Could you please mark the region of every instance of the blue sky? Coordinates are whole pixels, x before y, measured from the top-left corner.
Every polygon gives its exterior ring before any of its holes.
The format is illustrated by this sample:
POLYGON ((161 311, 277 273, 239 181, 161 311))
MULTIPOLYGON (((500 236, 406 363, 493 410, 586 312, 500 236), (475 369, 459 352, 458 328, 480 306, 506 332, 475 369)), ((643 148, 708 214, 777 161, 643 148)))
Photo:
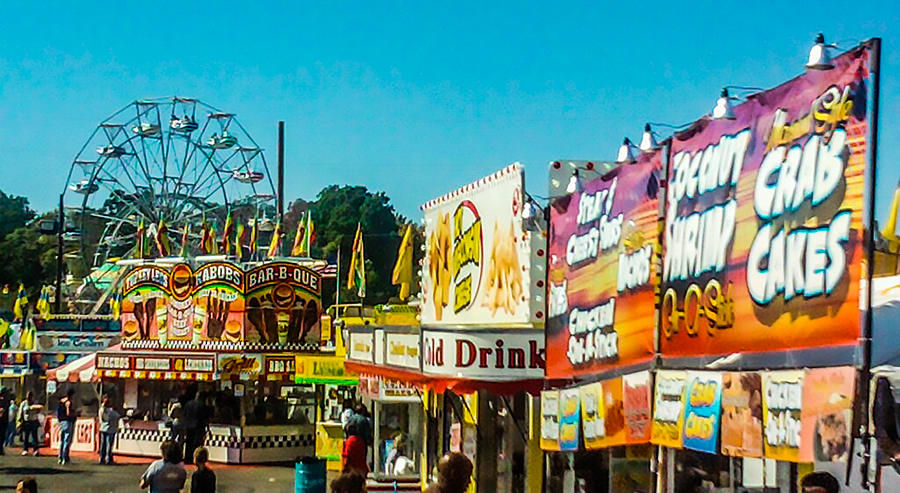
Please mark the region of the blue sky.
POLYGON ((138 3, 46 2, 0 3, 4 26, 0 35, 0 190, 28 197, 39 211, 54 207, 72 160, 98 122, 134 99, 175 95, 192 96, 234 114, 266 152, 274 171, 276 121, 286 120, 287 197, 311 198, 327 184, 362 184, 387 193, 402 214, 419 218, 418 204, 517 160, 525 164, 529 191, 546 196, 546 165, 555 158, 611 160, 624 135, 639 139, 644 121, 685 123, 710 110, 721 86, 730 84, 769 87, 800 73, 813 37, 819 31, 848 47, 872 36, 884 37, 883 56, 880 181, 888 185, 879 196, 879 211, 886 209, 898 177, 900 88, 900 10, 888 2, 789 2, 758 7, 746 2, 618 2, 614 4, 537 2, 486 3, 482 2, 220 2, 138 3))

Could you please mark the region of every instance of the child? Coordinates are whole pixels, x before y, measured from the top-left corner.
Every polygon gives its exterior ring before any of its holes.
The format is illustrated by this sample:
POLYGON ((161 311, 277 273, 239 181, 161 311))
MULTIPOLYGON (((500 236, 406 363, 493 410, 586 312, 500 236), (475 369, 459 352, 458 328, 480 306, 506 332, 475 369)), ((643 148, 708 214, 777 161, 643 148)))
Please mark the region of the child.
POLYGON ((197 467, 196 471, 192 474, 191 481, 191 493, 214 493, 216 490, 216 480, 215 473, 207 466, 208 458, 208 448, 201 446, 194 450, 194 463, 197 467))

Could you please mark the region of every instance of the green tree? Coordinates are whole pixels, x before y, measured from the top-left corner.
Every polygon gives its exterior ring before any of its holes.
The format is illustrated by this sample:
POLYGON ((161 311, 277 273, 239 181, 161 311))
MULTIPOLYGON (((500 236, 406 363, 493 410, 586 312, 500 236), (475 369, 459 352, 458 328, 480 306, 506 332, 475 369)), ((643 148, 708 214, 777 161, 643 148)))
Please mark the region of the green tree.
POLYGON ((9 195, 0 190, 0 240, 16 229, 25 226, 27 222, 35 217, 35 212, 29 208, 28 198, 9 195))
MULTIPOLYGON (((383 303, 396 296, 398 288, 391 283, 391 277, 400 241, 408 220, 395 212, 388 196, 382 192, 373 193, 362 186, 344 186, 332 185, 320 191, 315 202, 310 203, 310 208, 317 232, 317 239, 313 248, 313 256, 334 261, 340 249, 341 301, 352 302, 360 300, 355 291, 346 289, 346 279, 352 254, 353 242, 358 222, 362 227, 365 248, 367 283, 366 304, 383 303)), ((326 304, 332 302, 334 294, 330 288, 323 296, 326 304)), ((414 251, 421 257, 418 242, 414 251)), ((413 285, 411 290, 416 293, 418 285, 413 285)))

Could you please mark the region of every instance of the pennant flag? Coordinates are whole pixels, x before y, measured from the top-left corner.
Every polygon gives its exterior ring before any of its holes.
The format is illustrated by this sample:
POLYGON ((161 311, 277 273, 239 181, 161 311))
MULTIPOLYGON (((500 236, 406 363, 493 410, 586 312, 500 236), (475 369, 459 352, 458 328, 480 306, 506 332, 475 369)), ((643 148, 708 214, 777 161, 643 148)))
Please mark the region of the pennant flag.
POLYGON ((305 234, 306 228, 304 223, 305 217, 304 213, 299 220, 297 226, 294 241, 291 252, 291 256, 300 256, 304 251, 303 243, 305 239, 305 234))
POLYGON ((208 248, 209 254, 213 255, 217 255, 219 253, 218 244, 216 240, 217 236, 217 231, 214 222, 210 227, 209 233, 207 238, 208 248))
POLYGON ((356 288, 357 294, 361 299, 365 297, 366 292, 364 248, 360 222, 355 235, 350 266, 349 271, 347 287, 349 289, 356 288))
POLYGON ((221 250, 224 255, 229 255, 231 248, 231 238, 234 232, 233 216, 230 211, 227 216, 226 222, 223 231, 223 235, 221 243, 221 250))
POLYGON ((274 229, 272 239, 269 247, 267 253, 268 258, 272 258, 280 254, 280 247, 282 230, 282 226, 280 220, 274 229))
POLYGON ((28 303, 28 299, 25 290, 24 285, 20 283, 13 309, 14 313, 15 320, 22 320, 24 317, 24 310, 28 303))
POLYGON ((245 228, 243 224, 239 223, 237 227, 236 241, 235 248, 235 253, 239 261, 244 258, 244 246, 247 240, 247 233, 245 228))
POLYGON ((145 254, 145 243, 146 229, 143 218, 142 218, 138 226, 136 234, 137 238, 136 237, 137 258, 143 259, 145 254))
POLYGON ((35 307, 43 319, 49 319, 50 315, 50 302, 49 304, 50 293, 53 288, 49 286, 44 286, 41 290, 38 300, 35 307))
POLYGON ((21 325, 21 334, 19 340, 19 350, 32 351, 35 349, 36 335, 36 328, 30 315, 21 325))
POLYGON ((307 256, 311 256, 311 247, 314 243, 316 238, 316 233, 315 226, 312 220, 311 215, 311 210, 307 215, 307 222, 305 230, 304 243, 303 241, 304 247, 303 253, 307 256))
POLYGON ((258 249, 258 220, 254 218, 253 222, 250 235, 249 247, 250 249, 250 260, 253 260, 257 253, 258 249))
POLYGON ((200 251, 202 255, 206 255, 210 254, 209 243, 209 235, 210 233, 209 228, 209 224, 204 220, 201 227, 200 244, 200 251))
POLYGON ((112 296, 110 300, 110 312, 114 318, 118 319, 121 313, 121 293, 117 291, 112 296))
POLYGON ((161 218, 156 229, 155 242, 160 257, 168 257, 171 253, 171 245, 168 236, 168 230, 164 220, 161 218))
POLYGON ((5 295, 9 294, 9 286, 8 284, 4 284, 2 290, 2 294, 5 295))
POLYGON ((190 235, 190 231, 191 229, 190 224, 185 224, 182 236, 181 242, 180 257, 187 257, 188 251, 188 239, 190 235))
POLYGON ((392 275, 392 284, 400 286, 399 298, 404 301, 409 297, 412 280, 413 244, 412 229, 412 225, 408 225, 399 248, 397 258, 392 275))

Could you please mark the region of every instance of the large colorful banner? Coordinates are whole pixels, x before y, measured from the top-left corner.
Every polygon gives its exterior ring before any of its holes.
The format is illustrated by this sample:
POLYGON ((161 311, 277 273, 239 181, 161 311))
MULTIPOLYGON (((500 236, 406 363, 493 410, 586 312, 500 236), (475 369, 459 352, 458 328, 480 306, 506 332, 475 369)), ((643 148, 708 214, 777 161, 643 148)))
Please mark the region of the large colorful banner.
POLYGON ((799 462, 800 457, 802 421, 801 421, 803 386, 805 372, 801 370, 785 370, 787 371, 769 372, 763 374, 763 407, 764 447, 765 457, 782 461, 799 462))
POLYGON ((319 344, 321 305, 321 274, 305 266, 290 262, 265 262, 245 272, 242 266, 229 262, 212 262, 193 267, 186 263, 167 265, 149 263, 137 266, 125 275, 122 285, 123 297, 121 319, 123 338, 127 341, 157 341, 160 346, 170 346, 182 349, 197 348, 205 341, 246 342, 277 346, 293 343, 319 344))
POLYGON ((870 65, 868 51, 860 47, 833 60, 836 68, 826 71, 809 71, 776 88, 754 95, 734 109, 734 120, 705 118, 673 138, 667 184, 663 255, 660 350, 664 356, 702 356, 856 344, 859 336, 859 280, 861 272, 863 196, 867 146, 867 95, 870 65))
POLYGON ((685 393, 684 429, 683 434, 683 447, 690 449, 715 454, 717 450, 720 422, 722 383, 722 374, 717 372, 710 372, 690 371, 688 375, 687 387, 685 393))
POLYGON ((804 462, 822 461, 829 462, 846 461, 851 448, 852 408, 856 378, 856 369, 852 367, 809 369, 805 377, 803 387, 803 401, 801 413, 802 422, 800 460, 804 462))
POLYGON ((307 267, 292 262, 267 262, 245 272, 244 294, 246 298, 246 315, 245 340, 267 344, 305 343, 318 345, 320 338, 320 327, 322 276, 317 272, 307 267))
POLYGON ((167 324, 167 303, 170 297, 170 272, 168 268, 157 265, 142 265, 135 268, 126 274, 122 283, 122 310, 120 319, 122 327, 124 339, 158 339, 162 345, 168 339, 167 324))
POLYGON ((651 442, 655 444, 673 448, 682 448, 682 430, 684 422, 685 398, 685 389, 687 381, 687 372, 683 371, 659 370, 656 374, 651 442))
POLYGON ((758 458, 762 456, 763 450, 762 439, 763 435, 762 426, 763 415, 762 398, 762 378, 760 373, 752 372, 725 372, 722 376, 722 387, 721 447, 723 455, 758 458))
POLYGON ((582 191, 553 199, 550 209, 549 268, 549 317, 547 325, 547 378, 569 378, 573 375, 588 374, 618 366, 649 360, 653 355, 654 299, 653 286, 659 215, 657 194, 662 151, 642 153, 635 164, 622 165, 612 171, 585 184, 582 191))
POLYGON ((534 271, 532 266, 544 261, 543 238, 527 229, 522 222, 525 203, 523 167, 516 163, 476 182, 424 204, 426 252, 422 272, 423 300, 421 322, 426 326, 457 325, 500 326, 543 326, 543 270, 534 271))

